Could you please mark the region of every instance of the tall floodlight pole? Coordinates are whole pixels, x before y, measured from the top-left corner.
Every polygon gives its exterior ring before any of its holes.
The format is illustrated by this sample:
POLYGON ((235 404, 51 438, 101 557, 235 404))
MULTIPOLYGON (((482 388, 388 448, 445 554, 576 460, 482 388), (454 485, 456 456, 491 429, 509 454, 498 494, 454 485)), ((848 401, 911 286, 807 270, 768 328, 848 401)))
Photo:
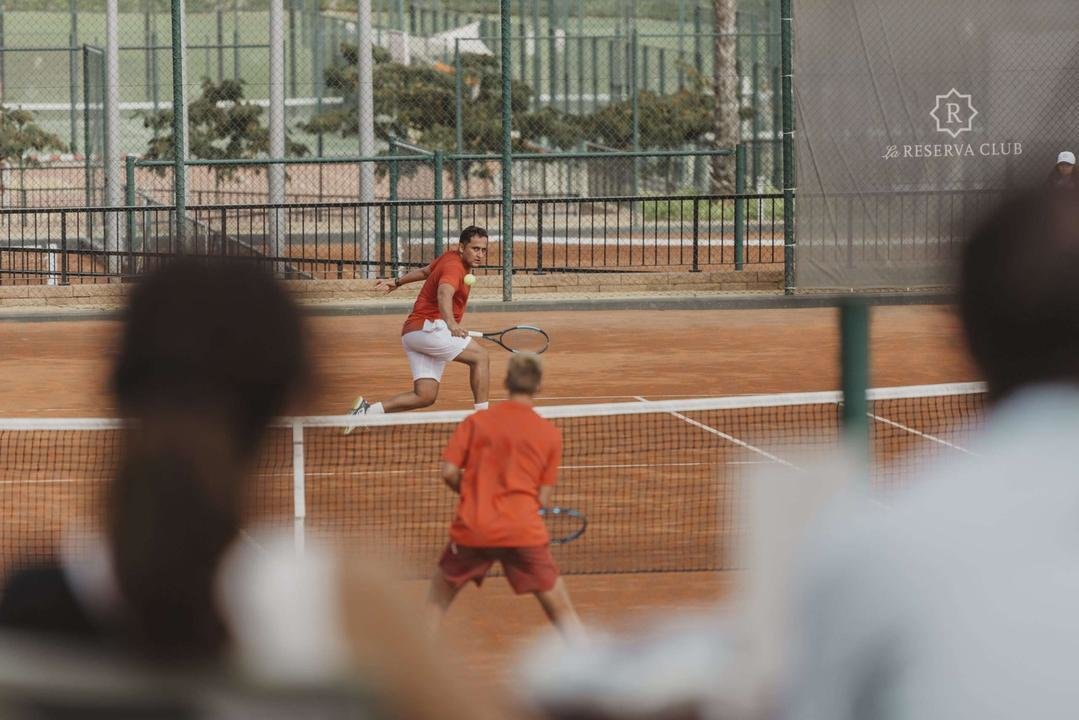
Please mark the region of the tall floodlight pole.
POLYGON ((185 97, 185 86, 186 74, 185 63, 186 53, 184 23, 184 0, 171 0, 171 23, 173 102, 174 175, 174 200, 177 236, 182 248, 185 237, 186 195, 186 170, 185 165, 187 141, 187 111, 185 97))
POLYGON ((270 0, 269 31, 270 78, 269 135, 269 153, 272 161, 268 169, 269 202, 273 208, 270 215, 271 247, 276 266, 278 260, 282 255, 283 245, 282 238, 281 207, 284 202, 284 192, 285 166, 279 161, 285 157, 285 116, 284 105, 285 83, 284 40, 284 13, 283 0, 270 0))
MULTIPOLYGON (((104 159, 107 205, 111 207, 123 206, 122 178, 119 143, 119 33, 118 0, 106 0, 106 86, 104 90, 105 118, 104 159)), ((110 275, 116 275, 120 269, 119 215, 110 213, 106 223, 106 250, 110 275)))
POLYGON ((512 301, 513 221, 512 178, 512 103, 511 50, 512 38, 511 15, 511 0, 501 0, 500 16, 501 34, 502 125, 502 166, 501 170, 502 192, 502 263, 503 301, 512 301))
MULTIPOLYGON (((372 0, 358 0, 357 32, 358 74, 357 97, 359 154, 363 159, 375 156, 372 33, 372 0)), ((370 277, 374 275, 371 263, 371 205, 374 200, 374 164, 362 160, 359 167, 359 189, 360 201, 364 204, 361 217, 363 237, 360 242, 361 261, 363 265, 363 277, 370 277)))

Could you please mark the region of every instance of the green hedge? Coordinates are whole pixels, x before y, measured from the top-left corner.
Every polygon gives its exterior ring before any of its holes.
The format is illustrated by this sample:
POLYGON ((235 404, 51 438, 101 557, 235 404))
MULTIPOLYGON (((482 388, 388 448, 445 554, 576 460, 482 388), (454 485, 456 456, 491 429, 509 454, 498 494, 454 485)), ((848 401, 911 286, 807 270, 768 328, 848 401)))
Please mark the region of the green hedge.
MULTIPOLYGON (((649 221, 673 221, 681 223, 692 223, 695 204, 691 198, 683 200, 646 200, 641 203, 643 217, 649 221)), ((763 223, 770 224, 774 220, 777 225, 781 224, 783 219, 784 203, 781 198, 774 199, 751 199, 746 201, 746 224, 755 224, 759 212, 763 223)), ((702 226, 722 221, 733 222, 735 211, 735 200, 698 201, 698 218, 702 226)))

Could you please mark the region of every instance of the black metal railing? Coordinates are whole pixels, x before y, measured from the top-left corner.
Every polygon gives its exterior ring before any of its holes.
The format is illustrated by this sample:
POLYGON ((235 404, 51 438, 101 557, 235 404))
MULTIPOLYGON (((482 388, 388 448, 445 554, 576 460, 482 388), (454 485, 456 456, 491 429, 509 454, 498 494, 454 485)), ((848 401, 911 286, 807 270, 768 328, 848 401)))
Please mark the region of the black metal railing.
MULTIPOLYGON (((280 275, 297 278, 338 279, 390 276, 424 264, 452 245, 463 226, 480 224, 491 232, 490 266, 477 270, 482 274, 502 273, 501 202, 495 199, 337 203, 252 204, 189 206, 181 229, 172 207, 153 205, 122 208, 59 208, 0 211, 0 283, 102 282, 136 275, 164 258, 181 253, 203 256, 245 256, 271 265, 280 275)), ((524 198, 514 201, 513 271, 527 273, 570 272, 656 272, 718 270, 783 264, 782 198, 776 194, 685 197, 524 198)))

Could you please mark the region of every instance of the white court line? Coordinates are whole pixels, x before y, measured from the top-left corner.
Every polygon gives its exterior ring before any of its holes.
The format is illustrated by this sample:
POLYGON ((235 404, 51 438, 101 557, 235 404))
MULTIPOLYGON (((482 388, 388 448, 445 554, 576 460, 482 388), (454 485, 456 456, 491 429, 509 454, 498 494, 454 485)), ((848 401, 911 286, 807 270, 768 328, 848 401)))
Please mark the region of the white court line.
POLYGON ((84 483, 105 483, 109 482, 110 478, 95 478, 75 477, 73 478, 51 478, 36 480, 21 479, 19 480, 6 480, 0 481, 0 486, 31 485, 67 484, 84 483))
MULTIPOLYGON (((712 427, 687 417, 679 412, 671 411, 668 414, 689 424, 726 440, 745 449, 752 451, 772 461, 794 469, 800 470, 801 468, 775 455, 753 445, 712 427)), ((645 403, 651 402, 640 396, 633 396, 639 401, 645 403)))
MULTIPOLYGON (((689 467, 710 466, 716 464, 709 462, 681 462, 678 463, 607 464, 577 465, 563 465, 558 468, 562 470, 624 469, 658 468, 669 467, 689 467)), ((337 472, 306 472, 304 476, 309 478, 322 477, 332 477, 341 476, 348 477, 378 475, 397 475, 416 474, 416 469, 407 470, 399 469, 397 470, 368 470, 337 472)), ((281 472, 274 473, 261 473, 256 476, 262 478, 278 478, 291 477, 291 473, 281 472)), ((740 461, 731 461, 726 464, 759 464, 755 462, 740 461)))
MULTIPOLYGON (((681 463, 604 464, 594 465, 569 465, 559 466, 563 470, 620 469, 640 469, 670 467, 689 467, 710 466, 716 464, 708 462, 687 462, 681 463)), ((109 478, 49 478, 38 480, 1 480, 0 486, 35 485, 88 483, 109 483, 109 478)), ((415 470, 378 470, 372 471, 325 472, 307 472, 305 476, 309 478, 342 476, 347 477, 378 475, 398 475, 413 474, 415 470)), ((259 473, 255 476, 262 479, 273 478, 292 478, 291 470, 272 473, 259 473)), ((768 464, 763 461, 732 461, 725 463, 729 465, 747 465, 768 464)))
POLYGON ((866 415, 874 420, 907 432, 927 440, 931 441, 972 456, 976 456, 976 454, 960 446, 947 441, 943 439, 915 429, 898 422, 870 413, 866 415))

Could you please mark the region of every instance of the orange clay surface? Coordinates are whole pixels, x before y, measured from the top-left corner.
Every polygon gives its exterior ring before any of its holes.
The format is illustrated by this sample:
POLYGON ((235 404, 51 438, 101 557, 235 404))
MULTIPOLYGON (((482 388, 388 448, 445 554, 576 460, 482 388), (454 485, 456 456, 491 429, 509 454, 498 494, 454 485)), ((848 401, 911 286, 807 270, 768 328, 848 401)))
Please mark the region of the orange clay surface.
MULTIPOLYGON (((631 401, 638 397, 656 400, 677 397, 831 390, 838 387, 838 313, 833 309, 624 311, 496 313, 466 315, 466 327, 488 330, 524 322, 540 325, 552 335, 542 404, 631 401)), ((112 415, 113 410, 104 387, 118 329, 116 321, 0 322, 0 417, 76 417, 112 415)), ((345 411, 359 392, 376 399, 408 388, 411 379, 398 338, 402 317, 392 316, 312 317, 309 325, 319 374, 312 397, 291 411, 296 414, 337 414, 345 411)), ((887 386, 976 380, 976 372, 964 354, 956 321, 950 308, 932 306, 880 307, 872 311, 872 385, 887 386)), ((506 679, 511 659, 534 634, 546 628, 542 612, 531 598, 515 598, 502 577, 491 577, 480 591, 470 586, 463 591, 446 622, 445 633, 457 643, 462 661, 478 674, 506 679)), ((726 595, 735 579, 731 573, 695 572, 568 576, 566 581, 587 625, 626 625, 668 606, 705 607, 726 595)), ((457 409, 471 406, 466 368, 451 364, 443 380, 443 390, 434 409, 457 409)), ((491 345, 493 398, 503 397, 499 383, 509 354, 491 345)), ((422 596, 424 583, 408 582, 408 593, 422 596)))

